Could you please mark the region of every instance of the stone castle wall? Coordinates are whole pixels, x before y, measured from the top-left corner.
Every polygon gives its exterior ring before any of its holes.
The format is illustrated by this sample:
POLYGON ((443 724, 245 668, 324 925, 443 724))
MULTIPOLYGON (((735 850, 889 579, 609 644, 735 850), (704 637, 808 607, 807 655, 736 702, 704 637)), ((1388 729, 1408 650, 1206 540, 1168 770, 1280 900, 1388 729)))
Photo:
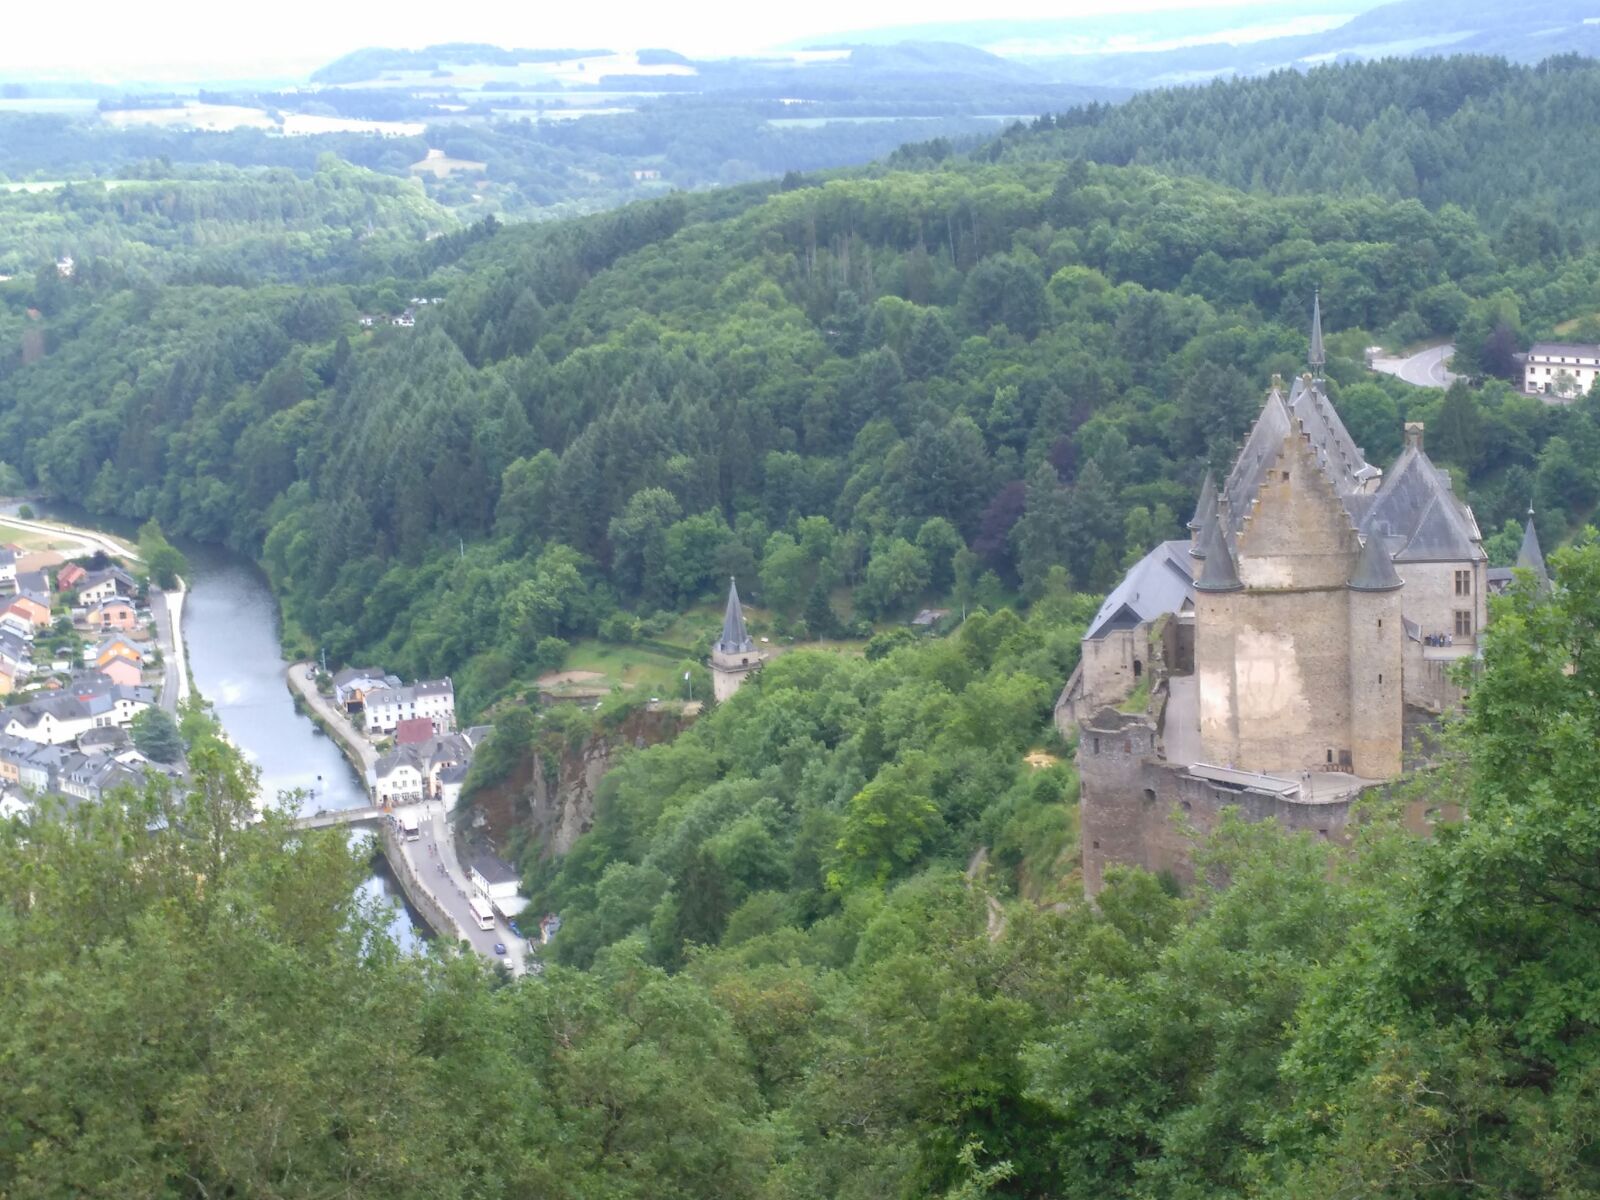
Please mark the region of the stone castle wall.
POLYGON ((1356 796, 1315 804, 1232 787, 1192 777, 1183 767, 1159 761, 1152 752, 1157 731, 1148 717, 1100 714, 1083 727, 1077 760, 1080 774, 1080 832, 1085 889, 1092 897, 1103 887, 1105 868, 1119 864, 1136 866, 1152 872, 1169 872, 1182 883, 1192 882, 1194 839, 1216 829, 1224 810, 1234 806, 1248 821, 1276 820, 1284 829, 1344 841, 1356 796))

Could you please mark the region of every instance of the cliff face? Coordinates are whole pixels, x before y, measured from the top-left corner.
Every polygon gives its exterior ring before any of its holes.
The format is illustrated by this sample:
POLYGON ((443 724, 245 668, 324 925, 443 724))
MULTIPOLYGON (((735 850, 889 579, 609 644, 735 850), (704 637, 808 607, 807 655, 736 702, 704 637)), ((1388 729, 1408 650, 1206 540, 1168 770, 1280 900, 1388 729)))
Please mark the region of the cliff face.
POLYGON ((545 747, 532 747, 507 781, 478 793, 474 804, 483 813, 491 840, 498 845, 506 845, 514 828, 524 826, 543 857, 564 854, 593 825, 595 801, 600 781, 625 749, 645 747, 669 740, 694 720, 675 711, 638 711, 630 713, 621 726, 567 742, 557 752, 545 747))

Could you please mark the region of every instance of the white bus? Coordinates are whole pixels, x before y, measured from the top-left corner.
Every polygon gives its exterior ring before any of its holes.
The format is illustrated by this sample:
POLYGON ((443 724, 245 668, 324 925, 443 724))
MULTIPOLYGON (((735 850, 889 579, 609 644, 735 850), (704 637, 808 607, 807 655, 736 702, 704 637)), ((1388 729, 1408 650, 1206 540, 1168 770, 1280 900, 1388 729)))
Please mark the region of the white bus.
POLYGON ((400 822, 402 835, 406 841, 420 841, 420 826, 418 817, 414 814, 404 814, 400 822))
POLYGON ((469 905, 480 930, 493 930, 496 926, 494 912, 488 900, 479 895, 475 894, 469 897, 469 905))

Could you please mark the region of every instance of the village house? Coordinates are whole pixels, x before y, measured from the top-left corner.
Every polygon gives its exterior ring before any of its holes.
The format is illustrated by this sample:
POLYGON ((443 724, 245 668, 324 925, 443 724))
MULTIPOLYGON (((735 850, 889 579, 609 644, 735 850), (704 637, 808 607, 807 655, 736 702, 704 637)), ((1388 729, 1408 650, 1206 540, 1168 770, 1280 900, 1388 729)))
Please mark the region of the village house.
POLYGON ((470 767, 470 763, 458 763, 442 768, 438 774, 438 797, 447 810, 454 810, 459 802, 470 767))
POLYGON ((56 578, 57 590, 64 592, 73 591, 88 573, 86 568, 76 563, 67 563, 58 570, 56 578))
POLYGON ((1523 367, 1524 391, 1529 394, 1543 394, 1564 399, 1572 399, 1585 394, 1600 375, 1600 345, 1548 342, 1538 342, 1525 354, 1516 356, 1523 367))
POLYGON ((108 726, 127 727, 138 713, 150 707, 155 699, 150 688, 117 685, 101 676, 91 673, 74 677, 72 685, 60 693, 0 711, 0 730, 13 736, 48 745, 59 745, 75 741, 80 735, 94 728, 108 726))
POLYGON ((119 596, 100 601, 87 610, 84 617, 86 624, 92 629, 108 629, 131 630, 138 627, 138 619, 136 610, 132 602, 119 596))
POLYGON ((349 715, 363 710, 367 692, 379 689, 400 686, 400 679, 375 667, 355 667, 343 669, 333 676, 334 697, 339 707, 349 715))
POLYGON ((87 572, 79 581, 77 591, 79 604, 85 607, 91 607, 118 596, 133 598, 138 594, 138 585, 136 580, 120 567, 113 566, 102 570, 87 572))
POLYGON ((375 765, 369 782, 375 801, 382 805, 417 802, 441 797, 442 793, 442 776, 445 771, 458 767, 465 769, 470 763, 473 751, 471 743, 461 734, 430 736, 426 741, 401 744, 380 757, 375 765))
POLYGON ((475 891, 492 905, 508 921, 520 914, 531 901, 519 895, 520 877, 511 865, 493 854, 485 852, 475 855, 468 865, 468 877, 475 891))
POLYGON ((402 720, 422 718, 431 721, 435 734, 454 729, 455 716, 453 682, 446 677, 438 680, 422 681, 410 686, 378 688, 367 693, 365 699, 366 727, 368 732, 393 733, 402 720))
POLYGON ((436 732, 433 721, 427 717, 406 718, 397 723, 394 738, 397 745, 405 745, 423 743, 435 736, 436 732))
POLYGON ((44 570, 35 570, 26 571, 19 570, 15 577, 16 593, 34 597, 49 607, 53 601, 53 590, 48 576, 44 570))
POLYGON ((30 595, 20 594, 11 599, 3 611, 15 615, 36 629, 48 626, 51 622, 49 605, 30 595))
POLYGON ((0 548, 0 590, 8 590, 15 585, 17 574, 17 556, 15 552, 7 548, 0 548))

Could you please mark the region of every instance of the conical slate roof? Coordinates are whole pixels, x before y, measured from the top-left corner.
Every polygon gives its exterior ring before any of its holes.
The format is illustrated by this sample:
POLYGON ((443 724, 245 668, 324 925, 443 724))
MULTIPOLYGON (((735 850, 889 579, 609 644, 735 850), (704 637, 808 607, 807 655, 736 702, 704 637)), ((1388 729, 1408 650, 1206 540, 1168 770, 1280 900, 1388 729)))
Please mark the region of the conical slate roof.
POLYGON ((1533 520, 1533 514, 1530 509, 1525 528, 1524 537, 1515 563, 1516 567, 1531 570, 1541 583, 1549 584, 1550 579, 1533 520))
POLYGON ((1208 470, 1205 476, 1194 513, 1187 526, 1190 530, 1195 531, 1202 529, 1216 511, 1217 505, 1217 490, 1213 473, 1208 470))
POLYGON ((1214 512, 1201 534, 1200 544, 1203 551, 1204 562, 1199 575, 1195 582, 1195 589, 1202 591, 1229 591, 1242 589, 1233 554, 1223 532, 1220 515, 1214 512))
POLYGON ((1384 538, 1375 534, 1367 537, 1363 546, 1354 571, 1346 586, 1352 589, 1366 591, 1387 591, 1401 587, 1403 582, 1395 570, 1392 558, 1384 544, 1384 538))
POLYGON ((1314 292, 1313 312, 1308 363, 1319 376, 1326 362, 1320 310, 1320 292, 1314 292))
POLYGON ((747 653, 753 649, 753 640, 749 637, 743 617, 742 608, 734 580, 730 577, 730 586, 722 634, 715 646, 716 650, 729 654, 747 653))

